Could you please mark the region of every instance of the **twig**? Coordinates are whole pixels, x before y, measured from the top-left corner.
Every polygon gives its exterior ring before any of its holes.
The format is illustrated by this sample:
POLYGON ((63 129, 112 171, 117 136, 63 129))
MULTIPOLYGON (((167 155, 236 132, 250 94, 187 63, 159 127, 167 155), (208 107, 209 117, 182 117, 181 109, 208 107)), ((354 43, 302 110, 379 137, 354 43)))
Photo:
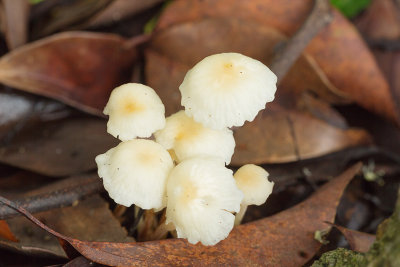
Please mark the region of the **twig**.
MULTIPOLYGON (((24 208, 32 213, 73 205, 77 201, 86 197, 103 191, 104 189, 100 179, 95 175, 87 175, 85 176, 75 176, 61 182, 65 183, 70 181, 73 185, 60 189, 26 198, 13 200, 17 205, 24 208)), ((0 220, 6 219, 17 216, 22 215, 11 208, 4 205, 0 205, 0 220)))
POLYGON ((314 6, 310 14, 304 23, 301 27, 292 37, 281 50, 279 50, 273 59, 271 66, 271 70, 277 75, 278 79, 278 84, 283 78, 294 63, 301 54, 304 49, 317 33, 327 25, 329 24, 332 19, 332 14, 330 5, 328 0, 314 0, 314 6))

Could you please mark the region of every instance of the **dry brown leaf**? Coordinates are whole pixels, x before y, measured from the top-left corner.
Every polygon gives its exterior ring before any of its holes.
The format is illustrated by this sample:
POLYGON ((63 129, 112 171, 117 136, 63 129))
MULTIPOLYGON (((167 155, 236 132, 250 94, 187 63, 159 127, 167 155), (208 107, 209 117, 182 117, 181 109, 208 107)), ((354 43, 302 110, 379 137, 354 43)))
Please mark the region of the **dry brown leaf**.
POLYGON ((65 30, 88 20, 92 16, 105 9, 114 0, 71 0, 67 1, 53 0, 51 1, 43 1, 39 4, 33 6, 32 11, 32 17, 31 34, 35 40, 36 39, 43 37, 61 30, 65 30))
POLYGON ((336 228, 341 232, 348 242, 352 250, 362 253, 364 253, 368 252, 371 246, 374 242, 376 240, 376 236, 371 234, 361 232, 349 229, 335 224, 331 224, 332 226, 336 228))
POLYGON ((355 23, 357 27, 361 32, 364 35, 369 39, 384 39, 391 40, 400 39, 400 10, 397 6, 393 0, 373 0, 367 10, 357 19, 355 23))
POLYGON ((63 104, 56 101, 27 94, 16 90, 6 91, 0 89, 0 143, 4 144, 13 138, 13 136, 23 129, 31 127, 34 125, 44 121, 49 121, 64 118, 70 114, 71 110, 69 109, 63 104))
MULTIPOLYGON (((136 243, 87 242, 62 235, 44 225, 25 210, 4 198, 0 198, 1 202, 15 208, 43 229, 59 238, 65 246, 71 246, 88 259, 98 263, 114 266, 143 266, 144 264, 152 266, 191 265, 211 265, 246 266, 251 265, 274 266, 301 266, 311 259, 322 245, 313 238, 315 231, 326 228, 325 220, 331 222, 335 219, 336 209, 342 194, 348 183, 361 168, 361 163, 358 163, 330 182, 321 187, 317 192, 308 199, 293 207, 270 217, 236 227, 230 234, 227 239, 214 246, 191 245, 184 239, 174 239, 136 243)), ((71 249, 66 251, 72 253, 71 249)))
POLYGON ((165 0, 148 0, 144 1, 140 0, 115 0, 103 10, 97 14, 92 17, 85 25, 85 26, 90 28, 113 23, 122 20, 127 17, 132 16, 153 6, 165 0))
POLYGON ((356 22, 357 27, 363 34, 366 39, 374 46, 372 50, 377 60, 377 62, 389 83, 393 100, 396 105, 398 110, 400 110, 400 51, 392 48, 399 47, 400 35, 400 6, 396 5, 393 0, 382 0, 378 1, 373 1, 371 5, 367 10, 356 22))
POLYGON ((64 176, 76 174, 97 168, 94 159, 97 155, 105 152, 109 149, 117 144, 119 141, 106 133, 106 121, 95 118, 69 118, 69 119, 54 121, 43 123, 32 129, 27 129, 19 133, 8 143, 0 146, 0 162, 35 172, 50 176, 64 176))
MULTIPOLYGON (((133 242, 132 238, 128 237, 126 231, 121 227, 119 223, 114 217, 108 207, 108 203, 99 196, 93 196, 76 204, 75 206, 51 210, 51 211, 36 213, 35 216, 52 228, 66 235, 83 240, 92 241, 133 242)), ((21 216, 7 220, 10 227, 19 240, 20 244, 26 247, 32 247, 39 248, 51 251, 57 255, 61 256, 65 256, 64 252, 59 244, 57 239, 33 225, 21 216)))
POLYGON ((232 165, 241 165, 249 163, 261 164, 264 163, 281 163, 307 159, 320 156, 358 145, 367 144, 371 143, 371 139, 365 131, 358 129, 343 129, 336 127, 314 117, 298 111, 285 110, 276 103, 271 103, 252 123, 246 122, 244 126, 234 130, 234 135, 236 142, 235 152, 232 159, 232 165))
POLYGON ((53 98, 90 113, 100 115, 108 99, 111 90, 128 78, 129 72, 136 55, 134 44, 118 36, 110 34, 82 32, 65 32, 26 45, 11 52, 0 59, 0 82, 9 86, 33 93, 53 98))

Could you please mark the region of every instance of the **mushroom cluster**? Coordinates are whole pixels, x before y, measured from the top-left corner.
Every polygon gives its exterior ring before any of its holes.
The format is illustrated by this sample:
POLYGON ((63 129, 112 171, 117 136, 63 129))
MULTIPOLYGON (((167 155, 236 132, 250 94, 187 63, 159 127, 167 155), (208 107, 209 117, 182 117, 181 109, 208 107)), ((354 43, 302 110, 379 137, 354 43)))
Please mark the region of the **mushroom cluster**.
POLYGON ((249 164, 242 167, 235 173, 225 166, 230 163, 236 144, 230 127, 243 125, 245 121, 252 121, 260 110, 265 108, 266 103, 273 100, 276 89, 276 76, 261 62, 237 53, 223 53, 206 57, 192 68, 186 75, 179 89, 182 96, 181 102, 185 109, 165 118, 165 108, 159 97, 152 88, 141 84, 129 83, 114 89, 104 110, 109 117, 107 132, 121 140, 119 145, 96 157, 99 177, 103 179, 104 187, 115 202, 128 207, 133 204, 143 209, 159 211, 166 208, 166 224, 173 225, 179 238, 187 238, 192 245, 200 242, 204 245, 213 245, 226 238, 234 225, 240 222, 248 205, 262 205, 272 191, 273 183, 268 181, 268 173, 259 166, 249 164), (139 139, 153 136, 153 139, 139 139))

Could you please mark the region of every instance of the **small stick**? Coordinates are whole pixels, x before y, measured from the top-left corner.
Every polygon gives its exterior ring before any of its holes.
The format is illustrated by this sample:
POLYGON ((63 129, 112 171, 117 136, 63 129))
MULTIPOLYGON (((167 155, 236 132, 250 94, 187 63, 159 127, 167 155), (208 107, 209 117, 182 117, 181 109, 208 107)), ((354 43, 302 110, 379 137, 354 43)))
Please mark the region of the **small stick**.
POLYGON ((314 6, 310 14, 304 23, 301 27, 292 37, 281 50, 277 52, 271 63, 271 70, 275 73, 278 78, 278 85, 288 71, 314 36, 320 32, 323 28, 329 24, 332 19, 332 14, 330 5, 328 0, 314 0, 314 6))

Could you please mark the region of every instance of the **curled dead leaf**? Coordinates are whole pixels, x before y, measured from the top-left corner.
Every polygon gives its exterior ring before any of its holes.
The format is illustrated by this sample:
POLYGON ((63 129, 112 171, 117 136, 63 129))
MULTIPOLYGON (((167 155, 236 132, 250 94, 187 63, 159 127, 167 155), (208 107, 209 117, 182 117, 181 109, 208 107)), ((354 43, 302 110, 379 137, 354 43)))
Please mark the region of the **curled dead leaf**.
MULTIPOLYGON (((111 90, 128 79, 130 68, 136 56, 135 40, 128 41, 118 36, 110 34, 82 32, 64 32, 29 44, 14 50, 0 59, 0 82, 9 86, 33 93, 53 98, 92 114, 100 115, 108 99, 111 90)), ((138 37, 138 44, 145 39, 138 37)))
POLYGON ((353 230, 335 224, 327 223, 329 224, 336 228, 341 232, 348 242, 350 246, 351 249, 357 252, 364 253, 368 252, 371 246, 375 241, 376 240, 376 236, 371 234, 365 233, 359 231, 353 230))

